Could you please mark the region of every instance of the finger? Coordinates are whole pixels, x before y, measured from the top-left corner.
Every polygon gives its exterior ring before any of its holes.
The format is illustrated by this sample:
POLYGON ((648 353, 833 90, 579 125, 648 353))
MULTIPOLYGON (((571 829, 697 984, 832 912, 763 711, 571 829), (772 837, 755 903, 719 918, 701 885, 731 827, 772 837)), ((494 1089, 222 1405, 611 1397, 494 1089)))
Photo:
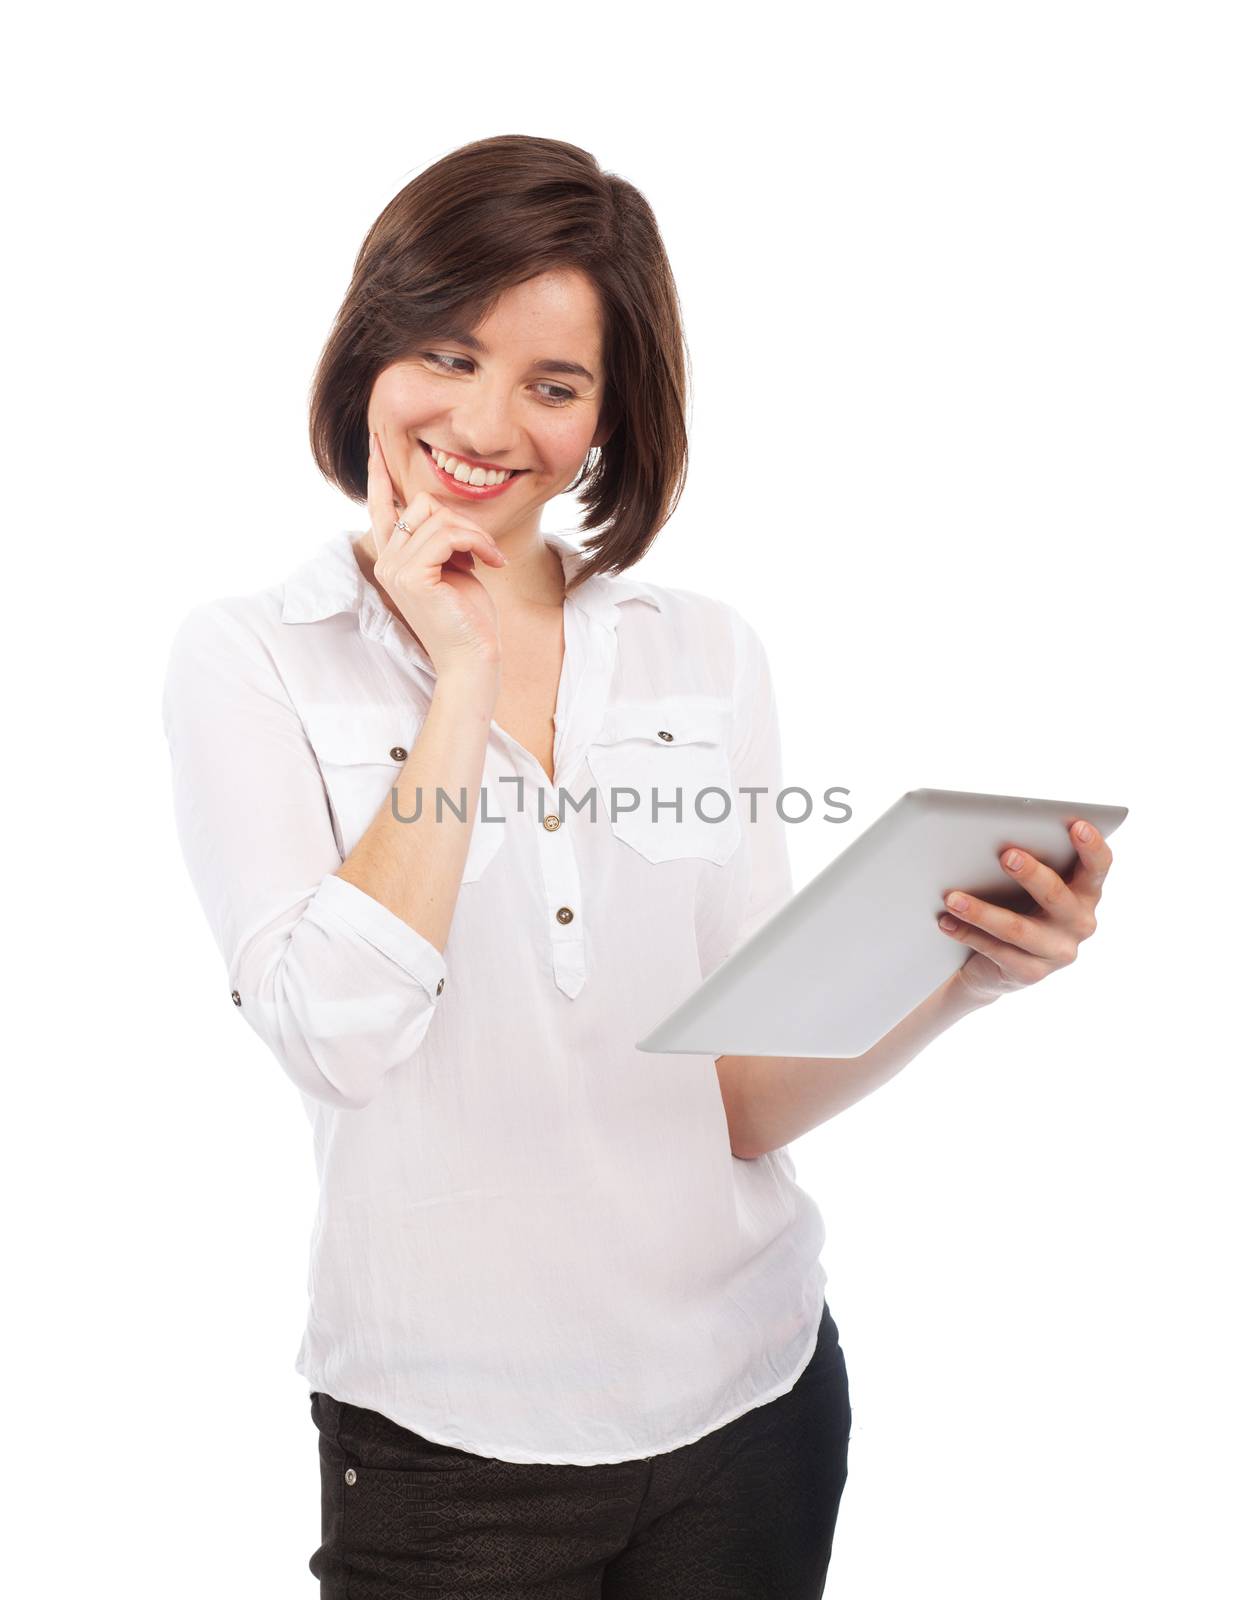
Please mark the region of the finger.
POLYGON ((388 542, 375 563, 375 572, 383 586, 389 586, 402 567, 409 553, 421 546, 411 544, 432 521, 434 517, 446 512, 436 499, 426 491, 419 491, 412 498, 411 502, 400 511, 396 500, 396 518, 388 542))
POLYGON ((1113 858, 1111 850, 1095 826, 1083 819, 1079 819, 1070 826, 1070 837, 1079 857, 1069 880, 1069 886, 1074 895, 1088 903, 1091 910, 1101 896, 1103 882, 1110 868, 1113 858))
POLYGON ((432 510, 425 516, 418 515, 421 494, 416 495, 402 519, 411 526, 413 543, 411 553, 418 559, 424 551, 433 548, 440 559, 446 559, 447 553, 440 544, 434 546, 433 541, 443 534, 456 532, 479 542, 477 547, 502 558, 495 565, 504 564, 505 560, 496 541, 487 531, 468 519, 441 505, 425 492, 422 497, 431 504, 432 510))
MULTIPOLYGON (((506 563, 506 557, 501 553, 492 537, 484 530, 448 525, 426 533, 416 552, 416 560, 425 562, 430 569, 441 568, 449 563, 452 555, 471 556, 478 554, 490 565, 500 567, 506 563)), ((465 563, 462 570, 471 570, 465 563)))
POLYGON ((1048 960, 1006 943, 980 929, 958 921, 945 913, 936 923, 946 935, 956 941, 967 945, 995 962, 1006 976, 1021 984, 1034 983, 1052 971, 1052 965, 1048 960))
POLYGON ((1050 960, 1061 948, 1059 931, 1043 919, 1024 915, 995 905, 959 891, 952 891, 943 897, 948 910, 965 922, 983 929, 997 940, 1050 960))
POLYGON ((411 578, 417 585, 435 586, 441 582, 443 570, 472 574, 473 556, 478 553, 486 562, 499 567, 505 564, 505 558, 486 531, 459 525, 444 511, 428 518, 416 529, 414 537, 405 540, 401 548, 391 545, 375 567, 375 572, 385 588, 397 588, 411 578))
POLYGON ((403 528, 397 528, 393 536, 408 540, 420 534, 434 520, 449 517, 449 513, 439 500, 427 491, 415 492, 410 502, 400 510, 396 499, 397 522, 403 524, 403 528))
POLYGON ((395 507, 393 483, 389 475, 376 431, 370 429, 366 502, 377 553, 379 558, 391 538, 397 516, 395 507))
POLYGON ((372 496, 369 501, 370 516, 379 557, 388 546, 396 549, 406 542, 429 517, 444 510, 439 501, 425 490, 416 493, 409 504, 400 510, 400 498, 386 466, 380 436, 371 431, 370 438, 369 483, 372 496))
POLYGON ((1084 936, 1089 918, 1088 910, 1077 900, 1070 887, 1055 871, 1019 847, 1013 847, 1004 851, 1000 858, 1002 866, 1016 882, 1026 889, 1051 920, 1078 936, 1084 936))

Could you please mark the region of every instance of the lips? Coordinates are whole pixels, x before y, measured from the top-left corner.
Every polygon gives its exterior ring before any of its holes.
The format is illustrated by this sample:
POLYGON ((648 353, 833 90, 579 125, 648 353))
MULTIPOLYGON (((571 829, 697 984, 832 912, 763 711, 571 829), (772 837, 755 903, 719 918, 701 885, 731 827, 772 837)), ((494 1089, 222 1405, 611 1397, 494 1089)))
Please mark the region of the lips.
POLYGON ((443 471, 432 456, 432 448, 424 440, 418 440, 428 459, 429 467, 445 493, 451 494, 463 500, 478 501, 498 498, 511 490, 517 479, 530 469, 484 469, 509 471, 510 475, 500 482, 492 485, 473 485, 443 471))
MULTIPOLYGON (((438 452, 458 461, 462 461, 470 470, 478 467, 485 471, 493 471, 506 472, 511 479, 524 474, 529 469, 513 469, 496 464, 475 462, 461 456, 451 456, 450 452, 438 452)), ((422 439, 418 441, 426 454, 432 462, 434 448, 422 439)))

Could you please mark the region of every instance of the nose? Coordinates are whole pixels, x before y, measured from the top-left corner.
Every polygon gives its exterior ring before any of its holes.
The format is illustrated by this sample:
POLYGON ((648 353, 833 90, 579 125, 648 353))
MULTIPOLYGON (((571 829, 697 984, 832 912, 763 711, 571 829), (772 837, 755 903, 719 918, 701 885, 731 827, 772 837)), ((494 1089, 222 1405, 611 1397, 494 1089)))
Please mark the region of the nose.
POLYGON ((468 387, 468 394, 453 407, 450 428, 452 442, 460 452, 478 462, 486 462, 498 467, 525 465, 519 459, 519 432, 507 396, 497 382, 482 380, 468 387))

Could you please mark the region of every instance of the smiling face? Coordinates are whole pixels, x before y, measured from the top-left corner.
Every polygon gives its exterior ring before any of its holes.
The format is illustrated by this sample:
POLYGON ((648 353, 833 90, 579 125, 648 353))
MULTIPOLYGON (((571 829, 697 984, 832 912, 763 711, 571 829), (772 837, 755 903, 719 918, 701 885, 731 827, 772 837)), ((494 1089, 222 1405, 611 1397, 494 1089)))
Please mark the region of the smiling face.
POLYGON ((561 268, 507 290, 483 323, 429 339, 383 370, 373 384, 368 409, 369 428, 377 430, 398 497, 405 506, 420 489, 428 490, 445 505, 461 507, 492 535, 538 532, 540 508, 574 481, 590 449, 606 442, 598 427, 604 393, 602 307, 591 281, 580 271, 561 268))

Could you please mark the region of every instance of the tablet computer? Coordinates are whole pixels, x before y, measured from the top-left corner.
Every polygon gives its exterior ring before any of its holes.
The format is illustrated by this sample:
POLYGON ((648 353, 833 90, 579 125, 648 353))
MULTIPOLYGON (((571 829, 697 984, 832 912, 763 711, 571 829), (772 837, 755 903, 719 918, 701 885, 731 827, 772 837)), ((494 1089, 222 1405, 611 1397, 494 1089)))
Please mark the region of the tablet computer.
POLYGON ((1020 846, 1066 878, 1078 858, 1067 827, 1078 818, 1088 819, 1108 838, 1127 815, 1127 807, 924 788, 906 793, 718 967, 635 1047, 648 1052, 851 1058, 862 1054, 967 960, 973 951, 937 927, 944 894, 955 888, 1017 911, 1037 910, 1037 903, 1000 867, 999 854, 1012 845, 1020 846))

